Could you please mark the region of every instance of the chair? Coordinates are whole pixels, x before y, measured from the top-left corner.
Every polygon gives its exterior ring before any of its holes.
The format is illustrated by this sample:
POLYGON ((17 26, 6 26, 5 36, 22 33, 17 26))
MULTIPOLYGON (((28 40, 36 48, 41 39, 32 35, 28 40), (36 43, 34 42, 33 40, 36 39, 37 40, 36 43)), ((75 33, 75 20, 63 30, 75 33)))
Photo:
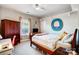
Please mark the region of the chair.
POLYGON ((11 38, 6 38, 8 39, 4 39, 0 40, 0 55, 5 55, 12 54, 13 48, 12 41, 11 43, 11 38))
POLYGON ((14 35, 12 40, 12 44, 14 47, 15 43, 16 35, 14 35))

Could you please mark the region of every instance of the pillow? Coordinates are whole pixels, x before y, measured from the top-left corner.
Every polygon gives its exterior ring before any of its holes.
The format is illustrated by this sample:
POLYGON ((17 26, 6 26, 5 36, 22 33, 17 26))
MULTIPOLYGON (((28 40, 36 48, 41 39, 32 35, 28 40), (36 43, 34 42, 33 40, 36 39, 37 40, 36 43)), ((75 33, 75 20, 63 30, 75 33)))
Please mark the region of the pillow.
POLYGON ((65 35, 68 35, 66 34, 68 33, 64 32, 58 36, 58 39, 62 40, 65 35))
POLYGON ((73 36, 74 35, 70 36, 70 38, 64 40, 63 42, 66 43, 70 43, 72 41, 73 37, 73 36))
POLYGON ((34 34, 38 36, 47 35, 49 33, 41 33, 37 34, 34 34))
POLYGON ((0 39, 2 39, 2 36, 0 34, 0 39))
POLYGON ((66 35, 65 35, 61 41, 64 42, 69 39, 72 35, 73 34, 68 34, 66 35))

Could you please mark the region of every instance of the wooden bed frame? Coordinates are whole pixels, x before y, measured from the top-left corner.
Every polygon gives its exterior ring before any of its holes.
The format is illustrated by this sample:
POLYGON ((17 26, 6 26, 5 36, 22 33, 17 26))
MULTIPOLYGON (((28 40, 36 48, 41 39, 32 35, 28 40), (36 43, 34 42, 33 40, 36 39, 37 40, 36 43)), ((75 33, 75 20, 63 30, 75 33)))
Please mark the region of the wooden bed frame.
POLYGON ((52 51, 41 46, 37 44, 32 41, 31 44, 32 47, 32 44, 36 46, 38 49, 39 47, 39 50, 43 51, 44 54, 49 54, 50 55, 54 54, 54 51, 52 51))
POLYGON ((53 55, 55 52, 48 49, 44 47, 43 47, 36 43, 32 41, 32 37, 36 34, 31 35, 29 37, 30 41, 30 45, 32 48, 32 44, 36 46, 38 49, 39 47, 39 50, 43 51, 44 54, 53 55))
MULTIPOLYGON (((32 41, 32 36, 34 35, 30 36, 30 45, 32 48, 32 44, 36 46, 38 49, 39 47, 39 50, 43 51, 43 53, 51 55, 55 55, 56 51, 52 51, 44 47, 43 47, 36 43, 32 41)), ((76 34, 77 31, 75 29, 74 36, 72 42, 72 43, 71 47, 72 45, 72 49, 75 45, 74 46, 75 42, 74 44, 75 40, 76 34)))

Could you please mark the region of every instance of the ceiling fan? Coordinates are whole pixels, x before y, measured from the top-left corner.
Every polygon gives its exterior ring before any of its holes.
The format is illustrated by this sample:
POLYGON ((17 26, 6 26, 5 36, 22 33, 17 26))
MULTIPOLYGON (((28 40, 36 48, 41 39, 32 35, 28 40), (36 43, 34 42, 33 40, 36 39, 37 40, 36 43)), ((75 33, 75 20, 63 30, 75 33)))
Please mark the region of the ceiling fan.
POLYGON ((35 4, 34 7, 36 10, 41 11, 45 11, 45 8, 40 4, 35 4))

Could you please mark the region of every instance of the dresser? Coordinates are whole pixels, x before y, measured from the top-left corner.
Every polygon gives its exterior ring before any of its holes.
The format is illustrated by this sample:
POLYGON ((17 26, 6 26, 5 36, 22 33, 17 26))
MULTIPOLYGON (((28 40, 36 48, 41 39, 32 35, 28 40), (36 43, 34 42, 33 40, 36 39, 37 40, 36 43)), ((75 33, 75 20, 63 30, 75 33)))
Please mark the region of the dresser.
POLYGON ((16 21, 8 20, 9 19, 4 19, 2 20, 1 21, 1 34, 3 38, 3 39, 10 38, 11 38, 12 41, 14 35, 15 36, 16 36, 15 40, 15 44, 14 45, 18 44, 19 42, 20 44, 20 22, 16 21))

